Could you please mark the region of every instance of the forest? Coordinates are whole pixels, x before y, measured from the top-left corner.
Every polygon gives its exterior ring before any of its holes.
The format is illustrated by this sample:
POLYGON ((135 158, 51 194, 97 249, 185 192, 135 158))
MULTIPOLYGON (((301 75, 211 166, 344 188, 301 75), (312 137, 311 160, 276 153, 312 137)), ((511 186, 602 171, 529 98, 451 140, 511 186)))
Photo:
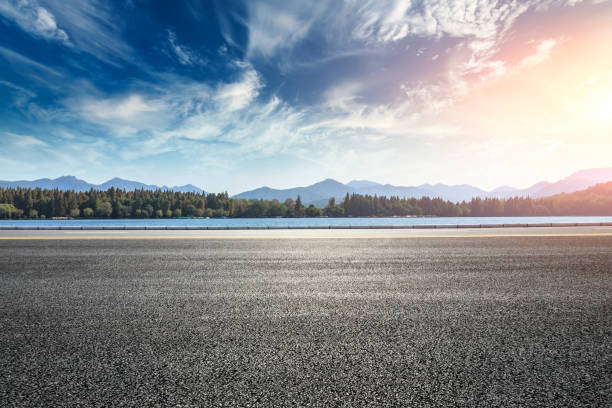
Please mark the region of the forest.
POLYGON ((348 194, 339 203, 332 197, 324 208, 318 208, 313 205, 305 206, 299 196, 294 200, 289 198, 282 202, 275 200, 249 200, 232 198, 226 193, 184 193, 158 190, 154 191, 147 190, 125 191, 112 188, 106 191, 93 190, 82 192, 18 188, 0 189, 0 219, 47 219, 59 217, 84 218, 168 218, 191 217, 242 217, 246 218, 267 217, 380 217, 403 216, 476 217, 499 216, 567 216, 612 215, 612 181, 577 192, 541 198, 517 197, 507 199, 487 198, 474 198, 470 201, 456 203, 438 198, 406 198, 348 194))

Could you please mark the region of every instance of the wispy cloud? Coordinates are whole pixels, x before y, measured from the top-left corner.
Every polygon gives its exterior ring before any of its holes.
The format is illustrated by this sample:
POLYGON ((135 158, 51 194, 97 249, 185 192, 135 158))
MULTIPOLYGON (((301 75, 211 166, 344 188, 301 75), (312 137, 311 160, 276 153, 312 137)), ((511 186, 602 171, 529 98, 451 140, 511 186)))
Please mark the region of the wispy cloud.
POLYGON ((246 22, 249 34, 247 55, 251 57, 261 56, 266 57, 272 56, 280 49, 290 49, 296 43, 304 38, 310 30, 312 24, 319 16, 322 7, 310 2, 299 2, 275 1, 271 2, 248 2, 248 18, 246 22))
MULTIPOLYGON (((63 0, 9 0, 0 3, 0 18, 25 31, 51 51, 60 50, 58 58, 26 52, 11 42, 0 46, 0 60, 13 71, 0 84, 16 102, 9 108, 27 118, 12 133, 26 137, 3 135, 3 141, 10 139, 16 155, 39 149, 40 157, 52 155, 52 146, 63 145, 55 159, 82 169, 87 166, 116 168, 122 162, 131 172, 147 160, 152 169, 171 156, 170 173, 176 165, 207 171, 236 169, 237 177, 249 178, 241 168, 247 160, 275 164, 279 155, 300 163, 310 163, 314 169, 357 169, 365 161, 368 169, 406 169, 427 166, 427 155, 439 151, 446 159, 475 151, 477 155, 517 148, 495 140, 468 119, 485 129, 486 113, 475 119, 452 115, 490 90, 502 93, 521 75, 534 78, 566 50, 564 32, 541 27, 527 33, 520 27, 538 14, 568 15, 566 6, 588 7, 575 1, 420 0, 308 1, 249 1, 238 7, 224 7, 217 22, 220 27, 203 41, 198 36, 209 31, 189 28, 181 23, 206 24, 211 16, 194 2, 187 3, 183 21, 156 21, 145 24, 150 40, 144 49, 141 42, 127 43, 135 30, 118 10, 126 11, 121 4, 95 0, 67 2, 63 0)), ((593 111, 608 114, 609 101, 599 94, 592 98, 593 111)))
POLYGON ((198 55, 195 51, 188 47, 179 43, 175 32, 169 29, 168 28, 167 32, 169 48, 181 65, 203 65, 206 63, 205 59, 198 55))
POLYGON ((242 75, 239 81, 221 85, 217 90, 213 98, 221 105, 222 109, 229 111, 233 111, 245 108, 247 106, 258 96, 259 92, 263 85, 261 78, 255 70, 249 67, 242 75))
POLYGON ((488 39, 498 35, 509 27, 529 6, 529 2, 509 2, 501 6, 497 0, 468 0, 456 1, 446 0, 440 1, 426 0, 416 3, 409 0, 392 0, 371 2, 360 10, 361 22, 356 26, 355 35, 362 37, 372 37, 379 41, 396 41, 411 35, 439 37, 445 35, 458 38, 471 37, 477 39, 488 39))
POLYGON ((97 0, 67 2, 63 0, 7 0, 0 3, 0 14, 3 18, 16 24, 24 30, 34 36, 59 43, 77 51, 86 52, 105 62, 116 65, 123 61, 135 61, 132 49, 122 38, 121 20, 112 11, 111 7, 108 3, 97 0))
POLYGON ((26 105, 28 101, 36 97, 35 93, 25 88, 15 84, 8 81, 0 80, 0 85, 10 89, 13 94, 13 105, 18 107, 22 107, 26 105))
POLYGON ((144 100, 142 96, 137 94, 133 94, 123 98, 114 98, 103 100, 98 100, 80 101, 81 112, 86 115, 89 120, 101 119, 105 121, 108 120, 133 121, 149 113, 155 112, 159 109, 144 100))
POLYGON ((63 77, 64 75, 58 71, 45 65, 39 63, 21 54, 7 48, 0 46, 0 53, 5 59, 11 63, 22 67, 25 66, 50 75, 56 77, 63 77))
POLYGON ((72 45, 68 35, 63 29, 58 26, 55 15, 45 8, 40 6, 36 0, 7 0, 0 3, 0 14, 6 19, 13 22, 19 26, 24 30, 38 37, 59 42, 69 46, 72 45))
POLYGON ((528 56, 522 59, 518 65, 518 69, 530 68, 542 63, 548 60, 554 47, 557 45, 557 41, 551 38, 540 41, 535 50, 534 54, 528 56))
POLYGON ((25 135, 8 132, 3 132, 4 136, 8 139, 9 142, 14 145, 21 148, 34 147, 48 147, 49 145, 45 142, 35 137, 29 135, 25 135))
POLYGON ((74 1, 68 6, 65 0, 45 0, 46 7, 55 15, 57 20, 71 36, 71 40, 77 49, 92 55, 101 60, 114 65, 127 61, 136 62, 136 54, 123 38, 123 21, 109 3, 100 0, 74 1))

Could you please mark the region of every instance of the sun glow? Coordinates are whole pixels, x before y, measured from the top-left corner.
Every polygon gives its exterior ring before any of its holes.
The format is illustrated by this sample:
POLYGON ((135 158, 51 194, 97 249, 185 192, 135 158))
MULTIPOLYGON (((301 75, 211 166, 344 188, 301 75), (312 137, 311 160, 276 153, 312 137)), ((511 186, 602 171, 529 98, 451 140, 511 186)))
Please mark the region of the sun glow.
POLYGON ((612 121, 612 89, 608 89, 601 93, 606 93, 603 95, 599 95, 593 98, 593 102, 591 104, 587 104, 586 116, 595 119, 595 120, 608 122, 612 121))
POLYGON ((569 114, 577 115, 580 119, 589 121, 588 126, 599 126, 612 124, 612 73, 609 73, 603 81, 600 77, 598 80, 593 79, 588 81, 583 85, 568 98, 569 102, 565 106, 565 111, 569 114))

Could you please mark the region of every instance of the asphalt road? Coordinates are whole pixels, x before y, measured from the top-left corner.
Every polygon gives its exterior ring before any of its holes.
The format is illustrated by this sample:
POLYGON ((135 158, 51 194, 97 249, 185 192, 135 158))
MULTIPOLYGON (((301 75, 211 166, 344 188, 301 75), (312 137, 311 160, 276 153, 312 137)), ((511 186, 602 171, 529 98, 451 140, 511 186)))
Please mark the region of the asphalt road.
POLYGON ((612 406, 612 235, 507 235, 438 237, 429 236, 328 239, 231 239, 179 239, 52 239, 0 239, 0 406, 504 406, 612 406))

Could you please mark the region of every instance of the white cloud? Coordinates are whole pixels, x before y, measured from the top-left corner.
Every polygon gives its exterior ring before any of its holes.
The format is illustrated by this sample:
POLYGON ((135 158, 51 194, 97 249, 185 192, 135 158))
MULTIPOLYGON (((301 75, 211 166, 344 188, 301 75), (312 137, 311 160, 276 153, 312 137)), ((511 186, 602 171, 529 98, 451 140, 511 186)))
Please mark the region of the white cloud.
POLYGON ((378 0, 365 2, 351 2, 347 3, 353 8, 357 23, 353 30, 354 36, 369 41, 390 42, 399 40, 411 35, 433 37, 447 36, 483 40, 494 38, 509 27, 514 21, 532 5, 536 3, 532 1, 522 2, 513 1, 504 3, 494 0, 425 0, 418 2, 407 0, 378 0))
POLYGON ((290 1, 256 2, 247 2, 248 8, 248 19, 245 23, 249 32, 247 55, 251 57, 263 56, 269 57, 275 54, 278 50, 289 49, 306 36, 312 25, 320 16, 325 6, 324 2, 318 3, 307 1, 290 1))
POLYGON ((69 7, 64 0, 45 0, 46 7, 55 14, 57 19, 67 31, 71 34, 71 38, 76 48, 110 64, 119 65, 120 62, 128 61, 139 64, 135 51, 123 40, 123 22, 111 3, 99 0, 78 1, 70 2, 69 7))
POLYGON ((134 63, 138 63, 130 46, 125 43, 121 37, 121 21, 108 3, 97 0, 80 1, 52 0, 5 0, 0 2, 0 16, 16 24, 24 30, 35 36, 51 41, 55 41, 80 51, 88 53, 107 63, 118 65, 118 61, 130 61, 134 63))
MULTIPOLYGON (((566 4, 570 6, 574 6, 576 5, 584 2, 588 0, 567 0, 566 3, 566 4)), ((594 4, 599 4, 604 3, 609 1, 611 0, 592 0, 590 1, 594 4)))
POLYGON ((549 38, 540 42, 537 46, 534 54, 528 56, 522 59, 518 66, 521 69, 526 68, 530 68, 546 61, 550 58, 551 53, 553 49, 557 45, 557 41, 551 38, 549 38))
POLYGON ((363 88, 363 84, 359 82, 345 82, 347 83, 340 84, 329 89, 325 92, 324 99, 324 104, 331 109, 337 109, 348 110, 354 101, 359 98, 359 93, 363 88))
POLYGON ((0 15, 20 26, 24 30, 34 35, 48 40, 52 40, 60 42, 66 45, 72 45, 68 35, 62 28, 58 27, 55 16, 47 9, 40 6, 36 0, 7 0, 0 3, 0 15))
POLYGON ((48 147, 47 143, 35 137, 27 135, 17 134, 9 132, 4 132, 5 137, 9 138, 9 139, 13 145, 21 148, 38 147, 48 147))
POLYGON ((232 166, 247 158, 264 157, 276 154, 290 154, 311 162, 320 162, 357 151, 372 152, 387 148, 387 136, 404 133, 412 118, 406 114, 407 106, 369 106, 360 102, 356 96, 360 88, 350 84, 328 94, 329 104, 294 109, 276 95, 264 101, 257 99, 262 84, 259 74, 248 64, 240 64, 243 71, 236 81, 213 88, 194 81, 171 76, 160 77, 154 90, 134 92, 120 97, 105 97, 91 90, 81 96, 77 95, 66 101, 66 106, 74 115, 78 115, 87 127, 94 125, 103 127, 97 133, 105 134, 108 141, 105 150, 109 154, 119 155, 123 160, 134 160, 169 152, 178 152, 198 164, 225 160, 224 166, 232 166), (321 146, 325 146, 325 154, 320 153, 321 146))
POLYGON ((554 48, 563 40, 549 38, 539 42, 532 54, 526 56, 513 65, 502 60, 487 56, 478 56, 473 53, 468 61, 450 67, 448 71, 434 80, 425 81, 415 81, 399 85, 406 97, 405 103, 409 104, 423 114, 429 114, 439 112, 451 106, 466 97, 471 91, 491 84, 507 76, 517 75, 526 69, 532 68, 547 61, 550 57, 554 48))
POLYGON ((476 57, 481 59, 489 57, 496 52, 497 48, 517 19, 530 10, 546 8, 554 4, 558 4, 557 0, 531 0, 502 2, 498 0, 348 0, 342 3, 329 0, 318 1, 313 10, 312 1, 290 1, 248 2, 248 15, 244 23, 249 33, 247 57, 271 57, 284 52, 287 57, 295 45, 308 36, 313 26, 317 26, 317 32, 325 36, 330 50, 337 53, 355 40, 374 46, 386 46, 410 37, 437 39, 445 36, 464 40, 476 57))
POLYGON ((177 58, 180 64, 184 65, 188 65, 205 64, 205 60, 198 55, 195 51, 184 45, 179 44, 177 37, 175 32, 171 30, 167 30, 168 40, 170 48, 173 53, 177 58))
MULTIPOLYGON (((440 55, 449 65, 448 71, 437 76, 405 83, 400 97, 370 104, 365 96, 371 83, 353 77, 323 93, 321 105, 293 107, 277 96, 263 97, 264 80, 251 64, 239 61, 234 67, 241 72, 233 81, 211 85, 170 75, 159 75, 150 83, 134 83, 128 91, 120 96, 106 95, 91 89, 79 91, 77 86, 67 91, 73 96, 63 101, 70 112, 81 119, 84 128, 95 128, 95 134, 106 136, 98 151, 132 160, 168 152, 177 152, 195 163, 212 163, 228 167, 246 158, 285 153, 316 163, 341 163, 345 160, 368 157, 382 162, 394 160, 403 152, 414 152, 435 140, 456 138, 466 131, 459 126, 427 120, 467 94, 474 86, 547 61, 559 40, 551 39, 541 41, 532 54, 512 66, 495 54, 509 28, 531 3, 507 2, 493 8, 494 1, 424 1, 418 5, 410 1, 381 1, 347 1, 344 6, 324 2, 322 9, 338 8, 338 13, 313 12, 306 2, 263 3, 248 2, 249 18, 245 23, 249 33, 247 56, 255 58, 273 56, 286 52, 305 38, 316 24, 330 41, 379 51, 411 36, 428 37, 434 43, 416 42, 408 51, 411 55, 428 53, 417 63, 430 63, 440 55), (435 44, 443 36, 462 38, 461 56, 442 54, 435 44)), ((79 32, 85 35, 71 38, 78 47, 102 58, 128 58, 129 50, 120 40, 118 23, 107 19, 106 9, 96 10, 84 3, 63 10, 60 14, 51 9, 58 21, 75 17, 66 27, 69 33, 79 32)), ((197 64, 197 53, 180 43, 174 32, 167 31, 167 44, 181 65, 197 64)), ((0 46, 0 55, 18 58, 0 46)), ((37 141, 23 140, 33 146, 37 141)), ((396 50, 405 50, 402 43, 396 50)))
POLYGON ((213 98, 221 105, 222 109, 229 111, 233 111, 245 108, 247 106, 258 96, 259 92, 263 85, 261 78, 255 70, 250 68, 243 73, 241 78, 239 81, 219 86, 213 98))
POLYGON ((140 64, 133 50, 122 38, 122 22, 110 3, 99 0, 76 1, 56 0, 5 0, 0 2, 0 16, 18 25, 24 30, 35 36, 51 41, 56 41, 71 48, 88 53, 105 62, 114 65, 127 61, 140 64))
POLYGON ((86 115, 93 119, 112 120, 133 121, 146 114, 158 111, 158 108, 151 103, 144 100, 142 96, 137 94, 133 94, 123 98, 117 98, 102 100, 79 101, 79 109, 86 115))

